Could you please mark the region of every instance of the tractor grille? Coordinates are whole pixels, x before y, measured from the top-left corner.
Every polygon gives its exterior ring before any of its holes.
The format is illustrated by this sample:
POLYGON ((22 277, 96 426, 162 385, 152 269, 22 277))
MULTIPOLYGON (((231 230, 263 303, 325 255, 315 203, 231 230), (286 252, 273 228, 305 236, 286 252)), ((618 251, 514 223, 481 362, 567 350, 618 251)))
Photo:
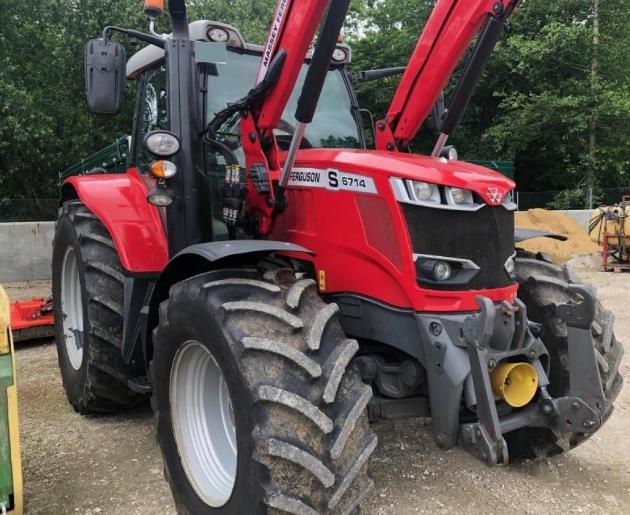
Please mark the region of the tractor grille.
POLYGON ((486 206, 474 212, 439 209, 407 204, 401 204, 408 226, 414 253, 468 259, 480 266, 480 271, 464 286, 437 284, 423 284, 422 286, 431 289, 454 290, 469 290, 497 288, 507 286, 514 282, 504 270, 505 261, 514 253, 514 213, 502 207, 492 207, 486 206))

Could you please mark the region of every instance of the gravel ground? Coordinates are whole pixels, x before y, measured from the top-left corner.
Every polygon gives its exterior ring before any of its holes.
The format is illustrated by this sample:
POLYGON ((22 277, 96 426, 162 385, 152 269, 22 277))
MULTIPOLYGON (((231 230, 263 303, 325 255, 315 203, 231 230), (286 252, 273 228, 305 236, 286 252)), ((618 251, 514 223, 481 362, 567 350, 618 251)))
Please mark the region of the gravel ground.
MULTIPOLYGON (((371 473, 376 485, 364 506, 364 514, 463 513, 570 513, 630 513, 630 441, 627 428, 630 424, 630 388, 626 387, 617 400, 615 412, 605 427, 581 447, 562 457, 516 465, 488 468, 459 449, 444 452, 436 448, 427 425, 421 420, 386 421, 374 425, 380 442, 371 463, 371 473)), ((164 478, 150 410, 109 417, 82 417, 74 413, 66 401, 58 374, 54 344, 20 345, 17 354, 26 509, 30 514, 95 513, 153 514, 175 512, 164 478)), ((629 308, 630 274, 582 272, 583 277, 596 285, 604 304, 616 313, 616 335, 627 343, 630 332, 630 312, 629 308)), ((12 298, 47 294, 48 283, 6 285, 12 298)), ((621 367, 626 383, 630 383, 629 350, 621 367)))

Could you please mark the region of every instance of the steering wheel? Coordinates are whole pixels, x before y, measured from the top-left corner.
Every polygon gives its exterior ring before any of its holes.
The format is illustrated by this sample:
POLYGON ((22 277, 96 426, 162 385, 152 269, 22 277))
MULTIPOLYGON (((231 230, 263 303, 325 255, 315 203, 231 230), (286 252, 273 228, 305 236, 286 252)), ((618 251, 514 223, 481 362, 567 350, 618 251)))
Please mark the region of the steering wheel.
MULTIPOLYGON (((276 139, 279 146, 281 150, 288 150, 294 133, 295 133, 295 127, 287 121, 285 119, 281 119, 276 129, 284 132, 288 134, 288 136, 282 135, 276 135, 276 139)), ((313 144, 309 142, 307 138, 303 137, 299 148, 306 149, 313 148, 313 144)))

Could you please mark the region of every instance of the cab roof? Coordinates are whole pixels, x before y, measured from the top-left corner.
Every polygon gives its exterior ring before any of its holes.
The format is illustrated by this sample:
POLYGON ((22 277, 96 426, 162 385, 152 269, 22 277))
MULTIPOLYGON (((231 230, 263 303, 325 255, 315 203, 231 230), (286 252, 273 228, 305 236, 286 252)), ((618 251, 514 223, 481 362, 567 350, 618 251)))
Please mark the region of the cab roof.
MULTIPOLYGON (((230 25, 218 22, 206 20, 198 20, 189 24, 190 41, 211 41, 208 34, 213 28, 222 28, 229 34, 229 38, 226 44, 228 47, 239 48, 258 53, 262 53, 263 47, 262 45, 247 43, 237 29, 230 25)), ((137 79, 142 72, 152 67, 161 62, 164 58, 164 50, 154 45, 148 45, 137 52, 130 57, 127 63, 126 72, 128 79, 137 79)))
MULTIPOLYGON (((229 36, 226 46, 229 48, 239 49, 262 55, 263 49, 263 45, 249 43, 244 40, 238 29, 231 25, 219 22, 208 20, 198 20, 189 24, 190 41, 211 41, 209 34, 212 29, 219 28, 227 32, 229 36)), ((137 79, 145 70, 149 69, 162 62, 165 54, 164 50, 154 45, 148 45, 135 53, 127 60, 126 72, 127 78, 133 80, 137 79)), ((342 43, 338 43, 337 47, 342 48, 345 56, 345 60, 336 62, 333 64, 346 64, 350 62, 351 58, 351 48, 347 45, 342 43)))

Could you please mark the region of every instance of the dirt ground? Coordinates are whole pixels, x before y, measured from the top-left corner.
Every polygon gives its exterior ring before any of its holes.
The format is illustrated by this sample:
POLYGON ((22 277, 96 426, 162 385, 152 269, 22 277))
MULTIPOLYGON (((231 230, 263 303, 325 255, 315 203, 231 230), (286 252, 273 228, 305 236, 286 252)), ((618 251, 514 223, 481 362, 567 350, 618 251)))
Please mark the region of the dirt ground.
MULTIPOLYGON (((376 485, 364 506, 364 514, 458 513, 630 513, 630 387, 626 386, 617 400, 615 412, 605 427, 581 447, 559 458, 503 467, 486 467, 461 450, 441 451, 434 444, 427 425, 421 420, 388 421, 375 424, 380 444, 371 461, 371 473, 376 485)), ((146 410, 119 416, 86 418, 75 414, 66 401, 58 373, 54 344, 20 345, 17 355, 26 510, 30 514, 94 514, 101 513, 136 514, 175 513, 170 493, 164 479, 150 411, 146 410)), ((630 274, 580 272, 583 277, 597 286, 602 300, 616 315, 616 334, 621 341, 630 342, 630 274)), ((45 283, 8 285, 9 295, 15 298, 46 294, 49 284, 45 283)), ((628 350, 621 368, 626 384, 630 384, 630 354, 628 350)))

